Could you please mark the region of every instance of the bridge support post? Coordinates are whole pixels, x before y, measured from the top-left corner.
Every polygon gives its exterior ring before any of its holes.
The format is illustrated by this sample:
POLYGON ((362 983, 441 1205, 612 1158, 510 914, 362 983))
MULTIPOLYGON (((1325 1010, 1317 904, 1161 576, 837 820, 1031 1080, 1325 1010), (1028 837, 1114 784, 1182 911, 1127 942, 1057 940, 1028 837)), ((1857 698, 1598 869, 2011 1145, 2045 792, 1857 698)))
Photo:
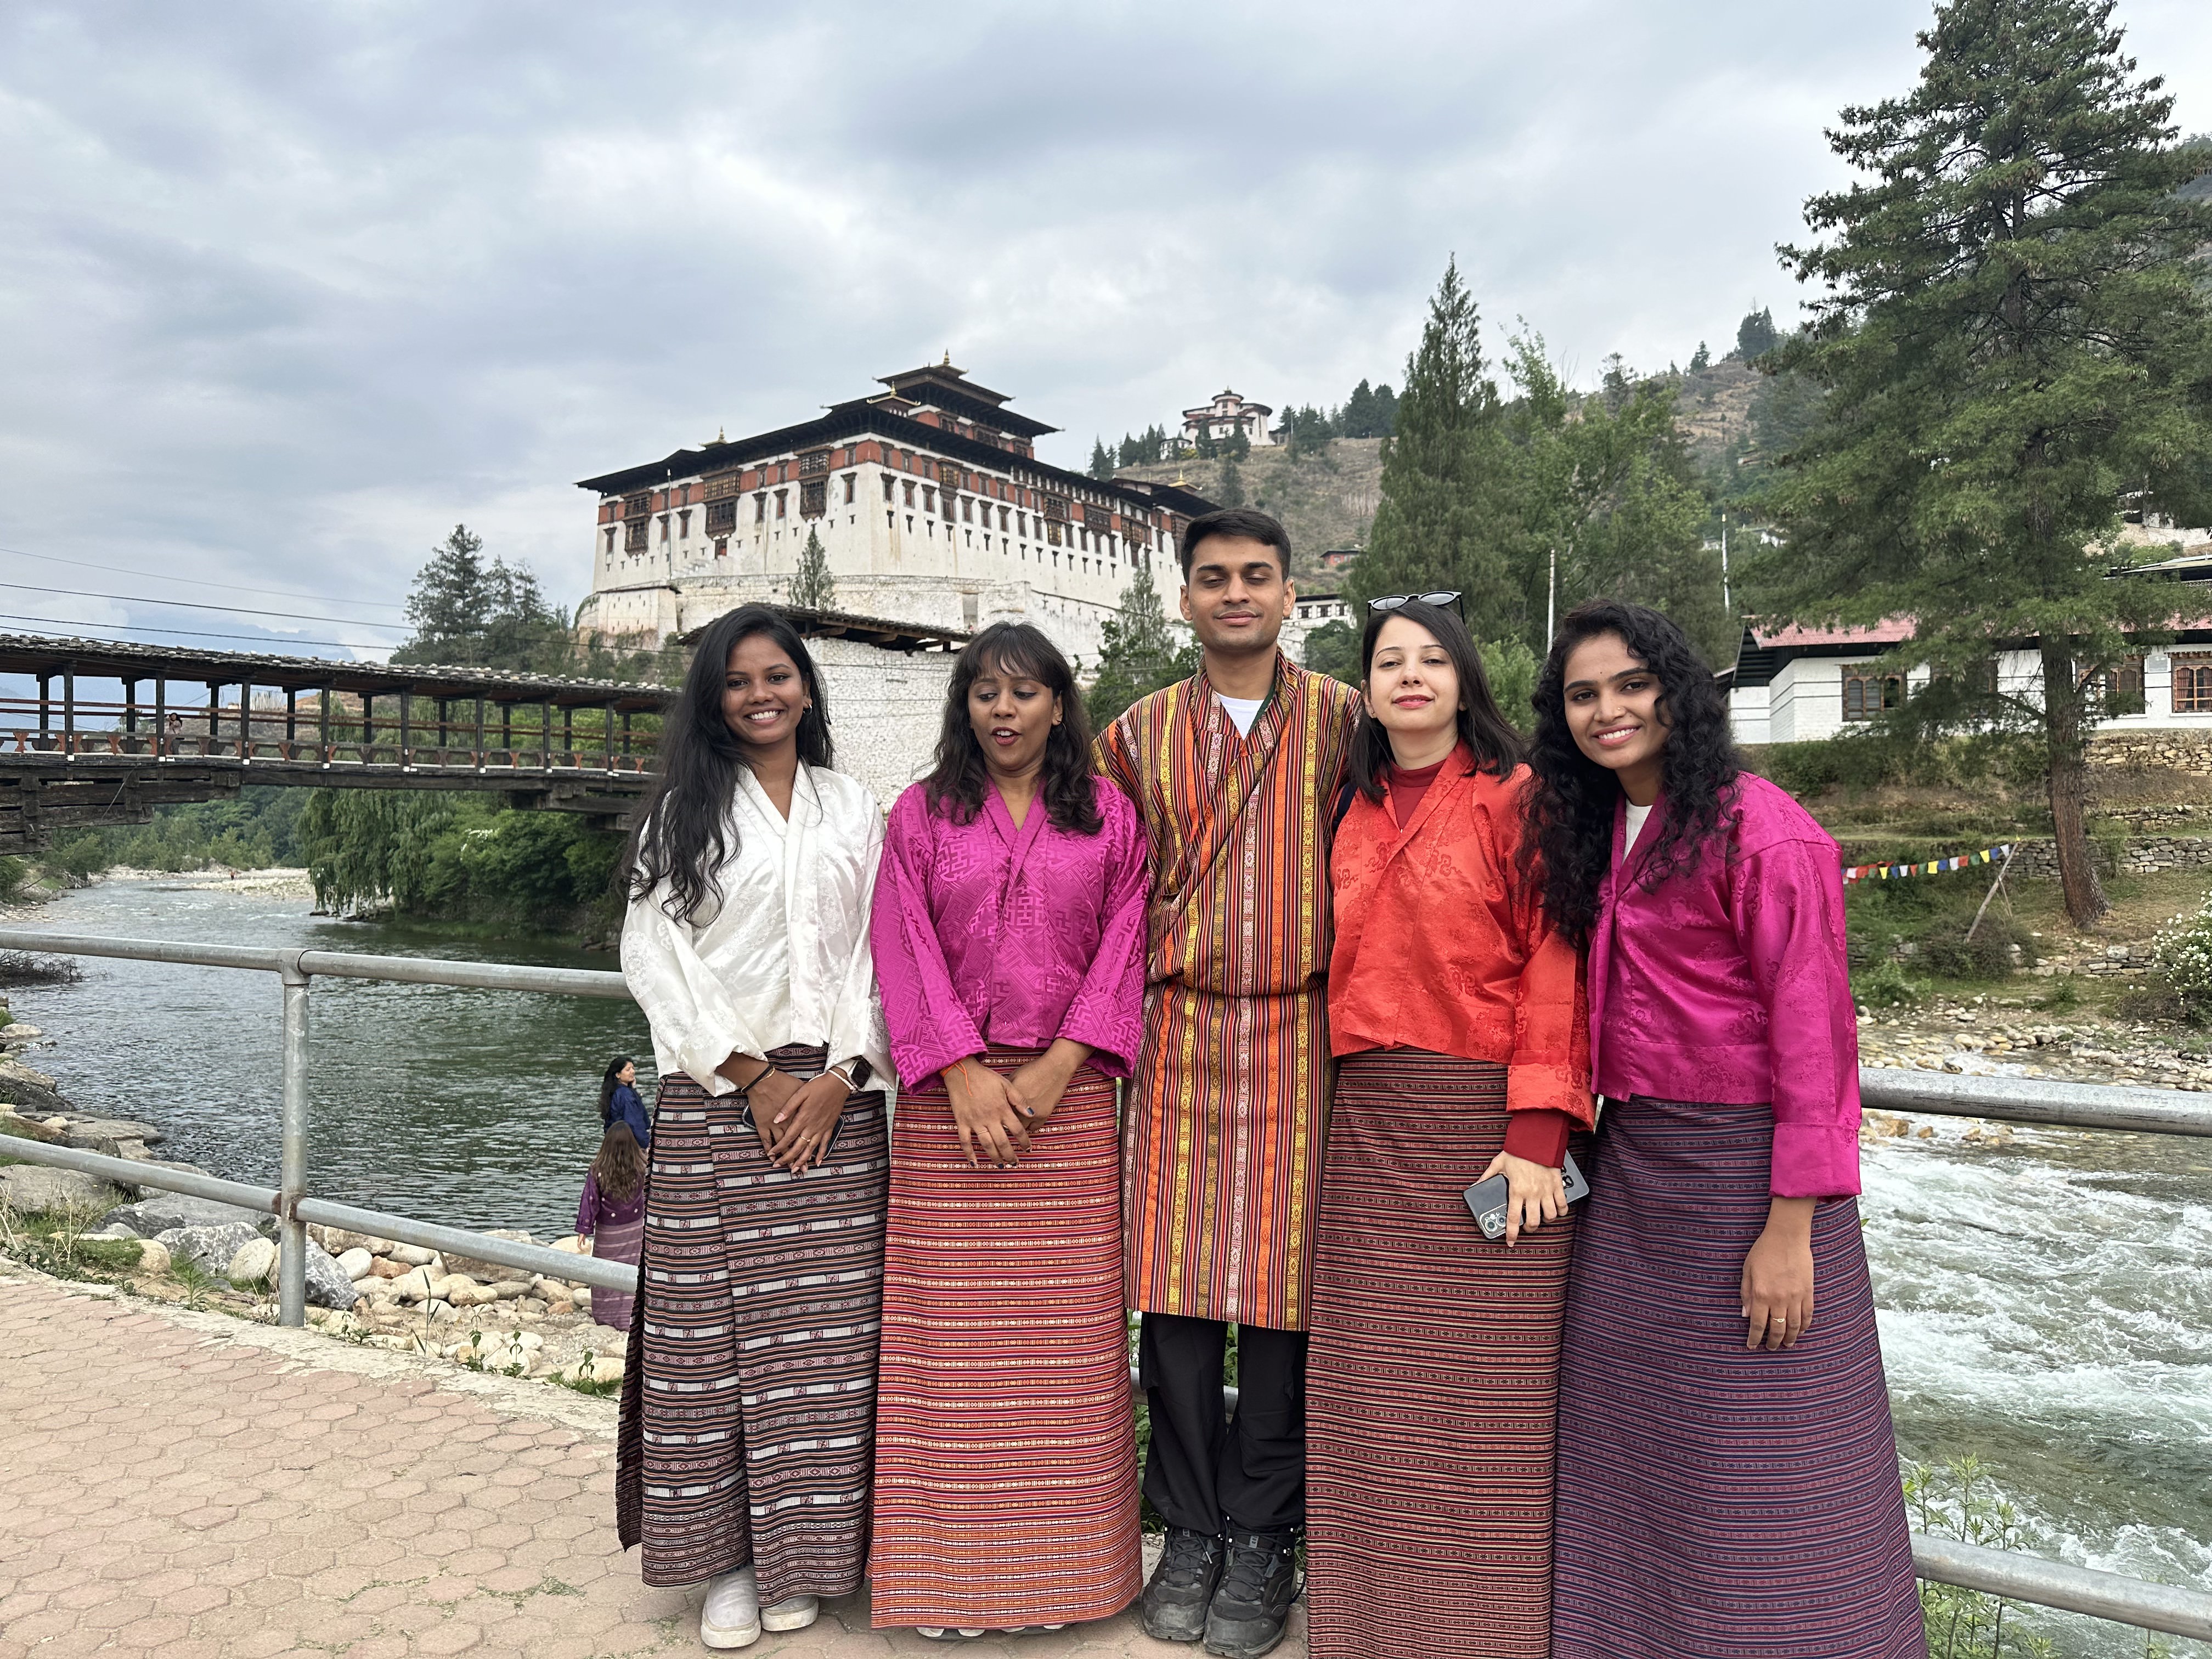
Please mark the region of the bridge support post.
POLYGON ((308 1056, 310 976, 301 966, 302 951, 291 949, 282 952, 282 1102, 279 1199, 282 1237, 278 1275, 279 1323, 296 1328, 305 1324, 306 1228, 298 1213, 299 1202, 307 1195, 308 1056))

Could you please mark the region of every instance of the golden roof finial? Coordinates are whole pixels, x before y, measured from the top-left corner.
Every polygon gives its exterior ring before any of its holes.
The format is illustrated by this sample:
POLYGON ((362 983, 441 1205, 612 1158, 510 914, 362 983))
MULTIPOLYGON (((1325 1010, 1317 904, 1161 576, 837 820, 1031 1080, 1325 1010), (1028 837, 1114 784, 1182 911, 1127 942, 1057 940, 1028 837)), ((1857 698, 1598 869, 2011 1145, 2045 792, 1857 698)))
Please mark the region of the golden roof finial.
POLYGON ((945 349, 940 367, 951 367, 949 347, 945 349))
POLYGON ((717 443, 726 443, 726 430, 722 424, 718 423, 717 443))

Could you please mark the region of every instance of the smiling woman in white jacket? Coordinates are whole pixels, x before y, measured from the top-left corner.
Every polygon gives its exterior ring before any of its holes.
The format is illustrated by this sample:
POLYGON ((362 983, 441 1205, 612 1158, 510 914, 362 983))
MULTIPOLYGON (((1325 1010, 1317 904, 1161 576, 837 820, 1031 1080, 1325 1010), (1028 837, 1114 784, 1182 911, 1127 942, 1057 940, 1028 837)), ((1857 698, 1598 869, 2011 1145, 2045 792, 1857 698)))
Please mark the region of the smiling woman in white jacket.
POLYGON ((818 1599, 854 1594, 865 1574, 888 1164, 884 1081, 891 1073, 869 950, 868 921, 883 837, 882 813, 866 787, 833 770, 826 708, 813 662, 797 633, 775 612, 749 605, 710 626, 666 724, 662 778, 626 853, 623 971, 650 1023, 659 1074, 637 1314, 624 1389, 617 1507, 622 1542, 643 1544, 643 1581, 656 1587, 707 1583, 701 1636, 708 1647, 732 1648, 814 1621, 818 1599))

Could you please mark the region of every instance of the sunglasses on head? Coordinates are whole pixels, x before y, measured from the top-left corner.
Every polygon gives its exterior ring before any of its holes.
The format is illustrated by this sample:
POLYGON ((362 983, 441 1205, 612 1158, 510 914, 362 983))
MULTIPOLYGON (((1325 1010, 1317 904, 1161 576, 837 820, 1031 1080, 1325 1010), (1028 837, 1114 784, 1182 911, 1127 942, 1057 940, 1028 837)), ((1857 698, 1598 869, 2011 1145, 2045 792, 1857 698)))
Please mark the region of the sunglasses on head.
POLYGON ((1456 615, 1461 615, 1461 592, 1457 591, 1435 591, 1377 597, 1369 601, 1370 611, 1388 611, 1398 609, 1413 601, 1440 608, 1449 605, 1456 615))

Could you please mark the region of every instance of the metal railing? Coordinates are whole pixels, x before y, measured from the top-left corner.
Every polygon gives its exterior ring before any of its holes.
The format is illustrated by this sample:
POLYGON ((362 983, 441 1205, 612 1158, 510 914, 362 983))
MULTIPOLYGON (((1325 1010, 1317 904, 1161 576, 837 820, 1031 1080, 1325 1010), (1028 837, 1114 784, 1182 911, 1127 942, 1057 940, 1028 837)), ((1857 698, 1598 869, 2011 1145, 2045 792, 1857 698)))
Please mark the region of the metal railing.
MULTIPOLYGON (((82 1171, 125 1184, 208 1198, 277 1216, 283 1227, 278 1304, 281 1323, 304 1323, 307 1224, 335 1226, 606 1290, 635 1291, 637 1268, 312 1196, 307 1171, 308 992, 316 975, 617 999, 630 996, 620 973, 295 950, 52 934, 0 929, 0 949, 276 972, 283 987, 283 1104, 279 1187, 274 1189, 33 1140, 7 1139, 6 1152, 29 1162, 82 1171)), ((2212 1098, 2152 1089, 1869 1067, 1860 1072, 1863 1102, 1875 1109, 2089 1129, 2212 1136, 2212 1098)), ((1921 1578, 2175 1635, 2212 1641, 2212 1593, 1913 1534, 1915 1571, 1921 1578)))

